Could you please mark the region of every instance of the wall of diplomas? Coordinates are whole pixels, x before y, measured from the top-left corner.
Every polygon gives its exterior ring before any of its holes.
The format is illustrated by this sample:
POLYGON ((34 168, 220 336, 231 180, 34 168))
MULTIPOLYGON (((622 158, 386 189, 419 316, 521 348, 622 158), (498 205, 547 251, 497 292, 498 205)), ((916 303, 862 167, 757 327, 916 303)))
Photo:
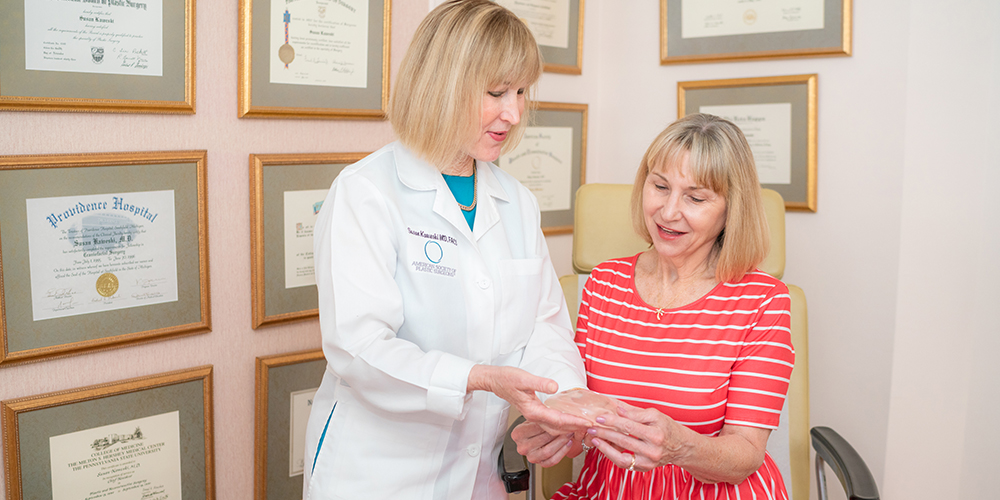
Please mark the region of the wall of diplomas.
MULTIPOLYGON (((303 432, 323 369, 311 234, 328 188, 342 169, 395 139, 384 115, 392 77, 429 4, 386 0, 243 0, 234 3, 185 0, 12 0, 0 2, 0 258, 0 409, 3 462, 0 484, 7 499, 246 498, 297 498, 301 491, 303 432)), ((612 181, 634 166, 607 161, 615 128, 601 122, 615 111, 598 107, 594 93, 602 86, 597 25, 583 22, 608 9, 607 0, 498 0, 521 17, 535 34, 545 61, 535 117, 519 146, 497 162, 537 196, 545 234, 559 274, 569 274, 576 189, 587 182, 612 181)), ((785 5, 782 0, 759 0, 754 25, 738 2, 660 0, 668 21, 644 43, 662 58, 649 64, 830 54, 850 44, 838 38, 849 24, 850 0, 785 5), (789 32, 806 41, 792 53, 771 53, 789 32)), ((815 104, 785 86, 772 92, 785 100, 761 100, 751 91, 732 99, 726 83, 686 87, 692 106, 734 118, 752 139, 763 183, 789 186, 798 210, 815 211, 814 137, 802 130, 814 125, 815 104)))

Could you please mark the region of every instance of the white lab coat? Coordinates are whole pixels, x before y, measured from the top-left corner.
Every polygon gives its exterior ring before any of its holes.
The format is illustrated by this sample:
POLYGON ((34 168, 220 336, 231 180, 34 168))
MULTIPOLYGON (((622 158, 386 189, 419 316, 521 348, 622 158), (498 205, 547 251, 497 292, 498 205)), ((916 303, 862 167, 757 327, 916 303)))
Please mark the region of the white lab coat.
POLYGON ((509 175, 488 162, 477 162, 478 207, 472 232, 439 171, 399 143, 392 143, 344 170, 334 182, 316 222, 314 240, 321 329, 328 367, 312 409, 306 437, 305 499, 507 499, 497 472, 497 459, 508 420, 508 403, 488 392, 466 393, 467 378, 474 363, 513 366, 556 380, 562 389, 585 386, 584 369, 573 339, 566 307, 540 227, 540 214, 534 196, 509 175))

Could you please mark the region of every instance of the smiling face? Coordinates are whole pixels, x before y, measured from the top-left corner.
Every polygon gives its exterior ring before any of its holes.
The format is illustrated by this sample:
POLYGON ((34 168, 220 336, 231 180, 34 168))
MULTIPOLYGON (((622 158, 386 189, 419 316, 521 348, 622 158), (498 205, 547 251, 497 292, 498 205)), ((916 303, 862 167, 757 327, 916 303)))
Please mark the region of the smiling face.
POLYGON ((652 240, 653 246, 662 259, 667 259, 675 266, 707 263, 717 239, 725 226, 727 205, 725 197, 704 186, 700 185, 689 176, 689 153, 685 153, 672 165, 662 165, 655 168, 647 175, 642 193, 642 207, 646 228, 652 240))
POLYGON ((472 144, 465 152, 476 160, 491 162, 498 159, 511 129, 520 122, 525 109, 525 86, 504 84, 487 90, 482 97, 479 131, 472 144))

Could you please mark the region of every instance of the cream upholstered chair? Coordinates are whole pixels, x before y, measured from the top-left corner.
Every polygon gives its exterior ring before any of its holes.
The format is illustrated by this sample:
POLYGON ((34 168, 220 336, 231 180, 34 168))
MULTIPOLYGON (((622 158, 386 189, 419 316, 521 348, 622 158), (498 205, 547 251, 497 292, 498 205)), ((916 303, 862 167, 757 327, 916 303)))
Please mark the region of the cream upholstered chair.
MULTIPOLYGON (((648 244, 633 232, 630 216, 630 199, 632 186, 624 184, 584 184, 577 192, 575 207, 575 220, 572 262, 577 274, 560 277, 574 326, 581 290, 591 270, 600 263, 611 258, 633 255, 648 248, 648 244)), ((779 429, 771 434, 768 446, 769 453, 781 469, 789 492, 794 499, 809 499, 809 454, 810 442, 808 408, 808 335, 805 296, 799 287, 788 285, 791 297, 792 319, 792 339, 796 354, 796 361, 779 429)), ((785 258, 784 217, 784 203, 780 195, 773 190, 763 189, 762 193, 771 234, 771 251, 759 268, 779 279, 783 276, 785 258)), ((542 471, 534 486, 548 499, 560 485, 572 479, 573 465, 571 461, 565 460, 558 465, 542 471)))

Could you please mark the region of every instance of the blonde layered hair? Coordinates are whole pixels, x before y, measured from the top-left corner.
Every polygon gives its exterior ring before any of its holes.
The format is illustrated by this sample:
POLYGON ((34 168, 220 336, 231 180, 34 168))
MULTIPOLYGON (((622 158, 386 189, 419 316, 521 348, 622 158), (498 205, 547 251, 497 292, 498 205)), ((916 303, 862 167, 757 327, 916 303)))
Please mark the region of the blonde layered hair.
POLYGON ((542 58, 536 42, 526 25, 510 11, 489 0, 450 0, 434 9, 420 24, 401 64, 388 109, 388 115, 394 130, 401 142, 440 169, 449 166, 475 138, 480 126, 482 99, 487 90, 505 85, 525 85, 526 113, 509 133, 503 148, 503 154, 512 150, 521 139, 531 108, 530 89, 540 78, 542 71, 542 58))
POLYGON ((705 114, 693 114, 676 121, 659 134, 646 151, 636 175, 631 198, 632 221, 635 231, 649 244, 653 241, 646 226, 643 208, 643 189, 649 174, 655 170, 663 171, 679 167, 685 153, 690 153, 688 161, 688 176, 695 182, 724 197, 726 204, 726 219, 724 228, 714 244, 712 255, 717 258, 715 276, 720 281, 736 282, 760 264, 767 255, 769 248, 769 232, 753 156, 745 137, 736 125, 716 116, 705 114))

